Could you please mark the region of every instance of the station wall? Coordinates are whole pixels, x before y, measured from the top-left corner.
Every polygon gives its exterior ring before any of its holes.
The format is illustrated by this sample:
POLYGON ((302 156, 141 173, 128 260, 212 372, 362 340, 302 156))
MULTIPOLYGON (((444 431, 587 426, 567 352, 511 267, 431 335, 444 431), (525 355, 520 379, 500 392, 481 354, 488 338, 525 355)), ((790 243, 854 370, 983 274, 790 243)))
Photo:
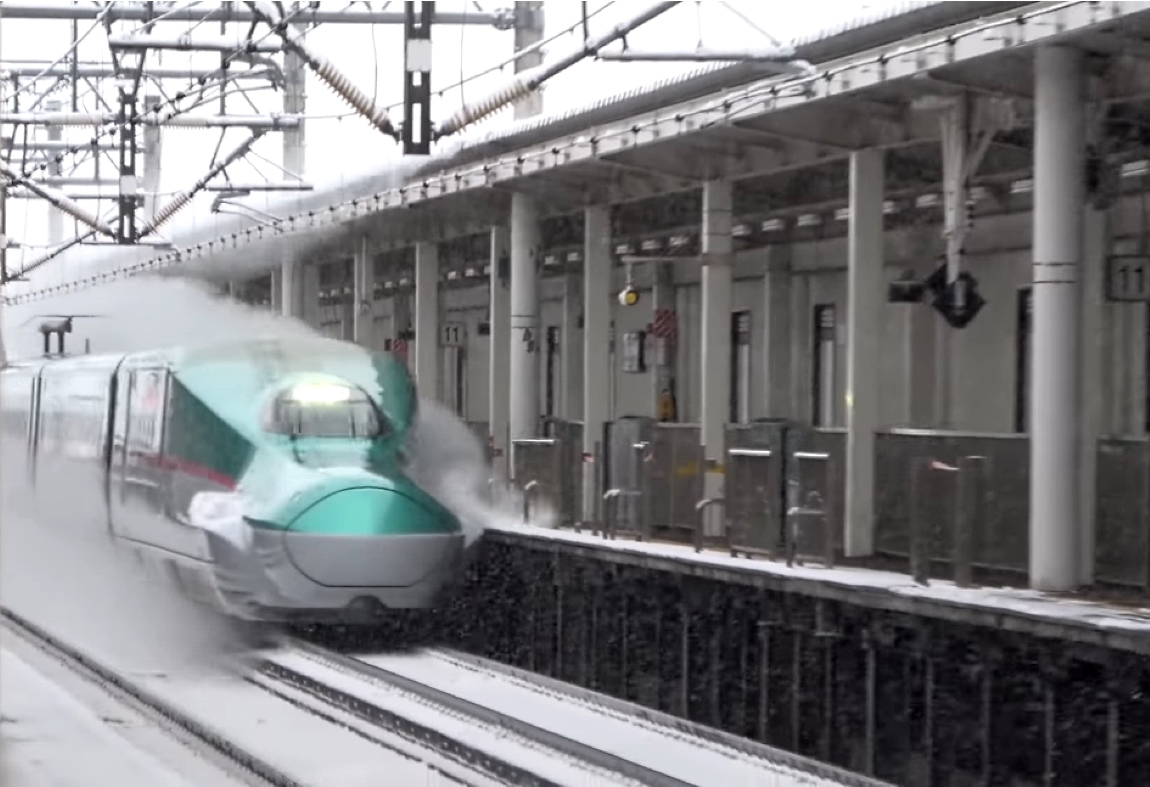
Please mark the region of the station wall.
MULTIPOLYGON (((979 218, 967 243, 966 266, 977 278, 987 306, 965 330, 950 329, 928 306, 885 303, 881 357, 881 425, 998 433, 1024 430, 1026 370, 1025 291, 1031 278, 1030 213, 1019 212, 979 218)), ((755 249, 737 253, 732 311, 750 313, 746 415, 752 418, 784 416, 828 426, 843 426, 847 371, 847 238, 835 238, 755 249), (825 314, 833 308, 833 329, 816 330, 816 313, 825 314)), ((1105 302, 1097 283, 1083 305, 1084 313, 1094 310, 1085 345, 1101 357, 1099 374, 1083 383, 1097 393, 1104 434, 1141 434, 1146 431, 1147 305, 1105 302)), ((461 350, 442 349, 439 397, 470 421, 487 421, 490 338, 479 331, 488 316, 488 288, 482 283, 470 288, 445 289, 441 295, 442 320, 464 324, 466 339, 461 350)), ((565 298, 575 298, 581 312, 581 276, 569 275, 541 279, 539 383, 544 413, 578 419, 582 409, 582 330, 576 326, 573 349, 560 341, 547 368, 547 330, 564 331, 565 298), (565 348, 575 353, 564 363, 565 348)), ((673 275, 679 339, 675 360, 678 421, 698 421, 700 413, 701 294, 696 263, 676 263, 673 275)), ((1132 252, 1142 247, 1142 215, 1130 199, 1094 215, 1102 230, 1085 253, 1085 276, 1100 276, 1105 250, 1132 252)), ((911 268, 921 275, 938 264, 942 248, 941 227, 930 224, 886 233, 886 282, 911 268)), ((611 417, 656 414, 658 395, 653 367, 639 373, 623 372, 621 352, 612 352, 614 375, 609 396, 611 417)), ((637 268, 636 283, 642 297, 635 307, 611 304, 616 349, 623 334, 644 329, 652 319, 653 271, 637 268)), ((373 303, 374 331, 369 343, 378 350, 395 335, 397 311, 411 306, 402 295, 373 303)), ((306 309, 309 321, 329 335, 351 338, 350 317, 339 307, 306 309)), ((614 292, 623 285, 622 271, 617 271, 614 292)))

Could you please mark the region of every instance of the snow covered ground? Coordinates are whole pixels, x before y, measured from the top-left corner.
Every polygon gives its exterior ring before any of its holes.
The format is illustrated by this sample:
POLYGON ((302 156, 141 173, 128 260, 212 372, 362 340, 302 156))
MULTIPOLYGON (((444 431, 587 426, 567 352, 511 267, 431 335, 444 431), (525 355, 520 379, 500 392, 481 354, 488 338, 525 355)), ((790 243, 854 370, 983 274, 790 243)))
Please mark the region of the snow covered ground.
POLYGON ((147 785, 151 787, 170 787, 208 784, 229 787, 241 784, 173 740, 160 728, 103 692, 25 646, 10 642, 0 653, 0 784, 16 787, 118 787, 122 785, 147 785))

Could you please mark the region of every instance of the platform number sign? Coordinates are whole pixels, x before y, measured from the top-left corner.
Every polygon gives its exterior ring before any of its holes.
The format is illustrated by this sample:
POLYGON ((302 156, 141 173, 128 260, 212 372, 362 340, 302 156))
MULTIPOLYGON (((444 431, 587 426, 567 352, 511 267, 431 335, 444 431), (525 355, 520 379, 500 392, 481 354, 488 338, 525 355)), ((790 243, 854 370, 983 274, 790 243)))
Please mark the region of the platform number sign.
POLYGON ((1106 296, 1109 301, 1137 302, 1150 302, 1150 255, 1108 255, 1106 262, 1106 296))
POLYGON ((458 322, 450 322, 444 324, 441 328, 441 337, 440 344, 444 347, 463 347, 466 340, 466 329, 464 323, 458 322))

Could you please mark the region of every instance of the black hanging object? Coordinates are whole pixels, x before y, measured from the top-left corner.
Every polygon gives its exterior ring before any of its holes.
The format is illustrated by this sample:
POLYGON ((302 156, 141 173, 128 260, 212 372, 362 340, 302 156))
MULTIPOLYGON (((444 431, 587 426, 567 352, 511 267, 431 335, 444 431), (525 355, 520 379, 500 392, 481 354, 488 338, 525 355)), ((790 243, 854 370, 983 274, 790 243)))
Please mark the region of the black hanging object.
POLYGON ((404 120, 402 130, 403 154, 429 155, 432 136, 431 105, 431 36, 435 2, 406 2, 404 6, 404 120))

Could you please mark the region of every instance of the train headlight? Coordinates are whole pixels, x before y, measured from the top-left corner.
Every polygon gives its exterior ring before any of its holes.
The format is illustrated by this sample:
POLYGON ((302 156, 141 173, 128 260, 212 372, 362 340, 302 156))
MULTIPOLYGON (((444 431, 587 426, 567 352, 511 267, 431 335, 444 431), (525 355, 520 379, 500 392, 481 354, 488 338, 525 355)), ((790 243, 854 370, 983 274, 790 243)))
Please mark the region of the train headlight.
POLYGON ((627 306, 633 306, 639 303, 640 297, 639 292, 630 286, 628 286, 619 292, 618 299, 620 305, 627 306))
POLYGON ((347 402, 351 399, 352 391, 348 386, 336 383, 318 382, 299 383, 291 389, 289 398, 293 401, 303 404, 335 404, 347 402))

